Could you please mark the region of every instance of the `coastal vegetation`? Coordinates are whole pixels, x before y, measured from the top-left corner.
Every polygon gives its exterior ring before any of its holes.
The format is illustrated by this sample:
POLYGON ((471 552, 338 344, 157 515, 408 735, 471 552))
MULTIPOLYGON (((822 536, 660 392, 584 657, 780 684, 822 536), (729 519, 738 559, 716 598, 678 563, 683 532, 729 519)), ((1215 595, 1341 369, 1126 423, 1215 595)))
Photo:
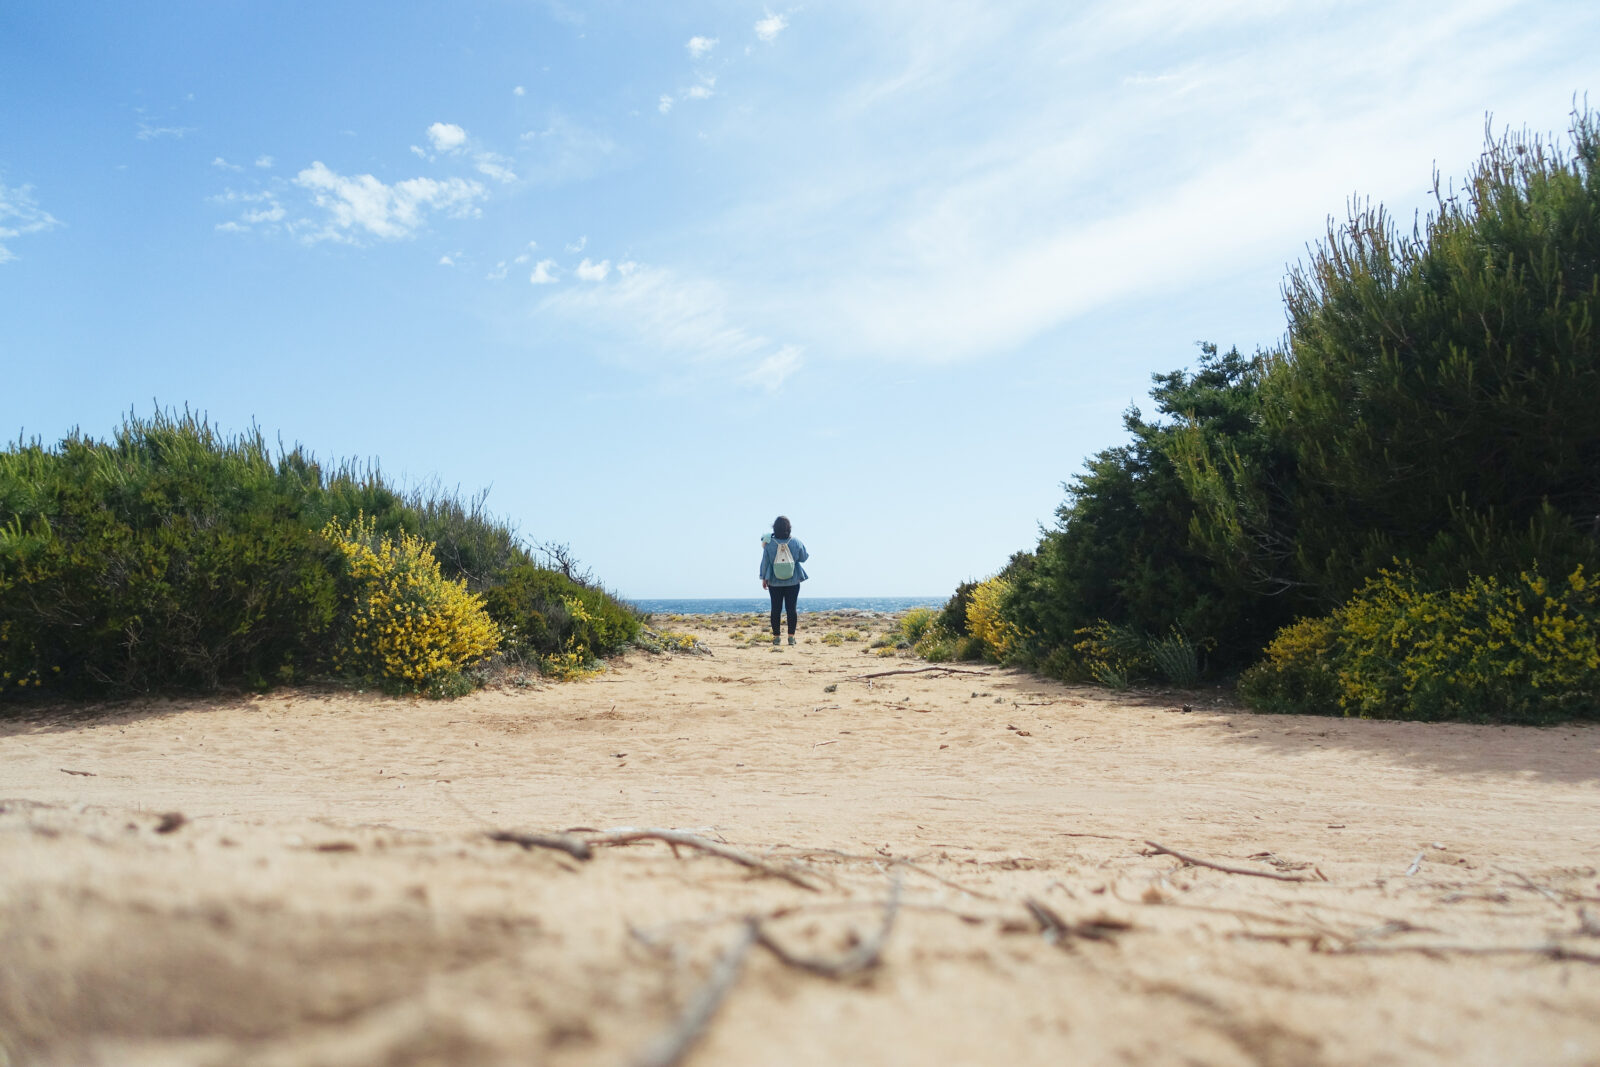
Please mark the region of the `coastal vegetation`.
POLYGON ((0 452, 0 687, 8 697, 37 692, 88 697, 239 686, 258 689, 321 678, 441 696, 480 685, 494 664, 569 677, 630 642, 640 630, 636 614, 573 569, 565 549, 542 561, 482 504, 437 489, 404 493, 390 486, 375 465, 322 465, 301 448, 271 450, 259 430, 229 438, 192 413, 129 416, 108 441, 73 434, 55 446, 22 441, 0 452))
POLYGON ((1259 710, 1381 717, 1539 722, 1600 715, 1600 604, 1593 582, 1600 569, 1600 127, 1594 111, 1576 110, 1566 148, 1522 132, 1493 137, 1461 186, 1436 183, 1433 210, 1406 231, 1380 207, 1356 206, 1285 280, 1288 333, 1282 345, 1250 356, 1206 344, 1194 368, 1153 375, 1151 419, 1134 407, 1124 418, 1129 440, 1093 455, 1069 482, 1053 528, 986 581, 961 585, 918 650, 937 658, 960 652, 1031 667, 1051 676, 1118 686, 1238 678, 1241 697, 1259 710))

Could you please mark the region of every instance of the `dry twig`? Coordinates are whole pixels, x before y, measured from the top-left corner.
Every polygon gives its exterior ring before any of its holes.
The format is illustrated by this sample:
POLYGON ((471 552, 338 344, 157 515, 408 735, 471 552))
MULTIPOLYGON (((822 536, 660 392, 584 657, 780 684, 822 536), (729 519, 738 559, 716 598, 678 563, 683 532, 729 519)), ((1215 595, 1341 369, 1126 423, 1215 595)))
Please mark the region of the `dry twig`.
POLYGON ((993 673, 989 671, 978 671, 938 666, 931 666, 917 669, 898 669, 853 676, 851 680, 866 680, 895 675, 908 675, 932 672, 942 672, 950 674, 962 674, 982 676, 988 676, 993 673))
POLYGON ((1220 864, 1187 855, 1154 842, 1148 840, 1144 843, 1160 854, 1170 855, 1189 865, 1213 869, 1227 873, 1258 877, 1290 882, 1307 882, 1313 880, 1306 877, 1250 869, 1220 864))
POLYGON ((762 873, 777 877, 810 891, 818 891, 818 887, 807 877, 793 868, 769 863, 753 855, 695 834, 677 830, 641 828, 597 833, 585 839, 588 846, 607 846, 624 845, 643 840, 658 840, 673 846, 688 847, 726 859, 762 873))
POLYGON ((747 921, 736 940, 718 960, 709 978, 692 999, 671 1030, 656 1039, 634 1060, 635 1067, 674 1067, 682 1062, 704 1033, 711 1020, 740 976, 752 945, 758 940, 758 930, 755 921, 747 921))
POLYGON ((900 905, 902 879, 897 874, 891 885, 889 896, 885 903, 882 923, 876 934, 862 942, 849 952, 836 959, 801 956, 791 952, 776 941, 757 918, 749 920, 755 931, 756 940, 784 965, 829 978, 839 979, 872 969, 880 963, 882 952, 893 927, 900 905))
POLYGON ((538 847, 559 850, 579 860, 589 860, 592 856, 592 850, 584 841, 564 834, 553 834, 521 833, 513 831, 494 831, 487 834, 489 840, 516 844, 528 850, 538 847))

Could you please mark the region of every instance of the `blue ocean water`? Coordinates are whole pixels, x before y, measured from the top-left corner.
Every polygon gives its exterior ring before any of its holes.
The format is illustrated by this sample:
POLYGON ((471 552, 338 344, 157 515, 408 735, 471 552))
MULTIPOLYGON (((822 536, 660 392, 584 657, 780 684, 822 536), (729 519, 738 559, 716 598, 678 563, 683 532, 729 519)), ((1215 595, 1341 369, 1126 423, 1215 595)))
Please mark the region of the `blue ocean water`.
MULTIPOLYGON (((767 613, 770 609, 770 598, 765 596, 757 598, 623 598, 639 612, 651 614, 767 613)), ((845 610, 884 612, 898 612, 921 606, 940 607, 947 600, 948 596, 906 597, 809 597, 803 594, 799 601, 800 613, 845 610)))

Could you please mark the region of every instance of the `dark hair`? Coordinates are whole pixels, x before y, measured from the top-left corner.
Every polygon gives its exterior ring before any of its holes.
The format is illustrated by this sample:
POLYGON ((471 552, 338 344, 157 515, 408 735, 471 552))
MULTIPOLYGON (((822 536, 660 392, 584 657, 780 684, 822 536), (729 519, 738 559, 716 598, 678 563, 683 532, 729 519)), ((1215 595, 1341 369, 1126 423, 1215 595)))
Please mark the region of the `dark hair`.
POLYGON ((774 536, 779 539, 788 539, 791 534, 791 521, 785 516, 780 516, 773 521, 772 527, 774 536))

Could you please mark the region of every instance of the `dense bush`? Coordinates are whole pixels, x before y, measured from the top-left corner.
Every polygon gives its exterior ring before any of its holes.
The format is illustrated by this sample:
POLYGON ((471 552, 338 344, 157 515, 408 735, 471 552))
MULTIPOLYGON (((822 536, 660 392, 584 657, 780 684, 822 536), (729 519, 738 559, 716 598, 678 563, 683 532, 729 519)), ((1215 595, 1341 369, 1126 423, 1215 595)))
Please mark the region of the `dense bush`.
POLYGON ((0 681, 0 691, 123 695, 162 689, 208 689, 223 685, 265 687, 329 673, 336 630, 348 630, 349 589, 341 591, 342 557, 320 532, 331 521, 347 524, 360 514, 374 545, 410 539, 436 557, 440 580, 458 580, 484 594, 510 579, 525 585, 542 573, 560 605, 531 644, 541 651, 575 653, 586 662, 615 650, 636 632, 637 620, 607 594, 536 566, 511 529, 483 513, 481 496, 466 505, 441 492, 402 494, 390 488, 374 466, 339 465, 327 471, 299 448, 272 453, 258 431, 227 439, 197 416, 157 414, 148 419, 129 417, 108 442, 72 435, 54 447, 22 442, 0 453, 0 681))
POLYGON ((554 657, 576 657, 576 662, 587 663, 620 650, 640 633, 639 617, 618 601, 600 590, 583 585, 561 573, 521 561, 503 571, 494 586, 483 591, 486 610, 505 633, 505 654, 529 662, 548 662, 554 657))
POLYGON ((1265 659, 1241 678, 1240 694, 1259 710, 1331 712, 1359 717, 1524 722, 1547 722, 1570 717, 1600 717, 1600 588, 1579 567, 1558 583, 1527 571, 1514 580, 1475 577, 1455 590, 1426 590, 1412 572, 1384 572, 1332 615, 1287 627, 1269 647, 1265 659))
POLYGON ((1068 487, 1056 528, 1002 572, 1008 591, 995 609, 965 604, 968 629, 1013 626, 1018 646, 1005 656, 1062 677, 1126 681, 1157 674, 1189 685, 1207 664, 1228 675, 1268 654, 1243 682, 1256 706, 1362 714, 1531 720, 1586 712, 1593 699, 1580 657, 1564 660, 1537 627, 1517 639, 1523 660, 1499 662, 1500 644, 1472 659, 1470 637, 1408 640, 1401 630, 1444 615, 1487 626, 1491 617, 1529 619, 1525 587, 1493 575, 1592 574, 1600 569, 1600 328, 1600 118, 1586 110, 1575 115, 1569 151, 1517 133, 1492 140, 1460 189, 1436 188, 1436 209, 1407 234, 1380 209, 1357 208, 1287 281, 1287 344, 1250 359, 1208 347, 1196 370, 1155 377, 1156 421, 1128 413, 1129 443, 1097 453, 1068 487), (1378 576, 1394 559, 1407 577, 1403 596, 1378 576))
POLYGON ((1076 653, 1081 631, 1104 624, 1145 634, 1168 633, 1173 627, 1214 649, 1213 661, 1228 671, 1249 664, 1277 627, 1289 617, 1290 603, 1261 593, 1233 576, 1194 534, 1197 507, 1179 464, 1183 448, 1254 453, 1260 430, 1259 384, 1264 362, 1205 345, 1196 371, 1154 375, 1155 421, 1134 408, 1123 417, 1131 442, 1097 453, 1067 487, 1067 499, 1057 511, 1057 526, 1045 534, 1034 553, 1015 555, 1004 573, 1011 586, 1001 610, 1023 636, 1019 650, 1028 661, 1056 676, 1082 680, 1102 669, 1076 653))
POLYGON ((309 470, 296 454, 273 463, 259 433, 225 441, 197 420, 160 418, 126 424, 109 444, 72 436, 54 450, 24 444, 0 454, 0 626, 8 636, 0 650, 0 673, 40 677, 65 692, 138 692, 164 686, 208 688, 227 681, 258 685, 292 680, 320 667, 320 644, 336 616, 337 592, 326 547, 307 521, 304 504, 309 470))

